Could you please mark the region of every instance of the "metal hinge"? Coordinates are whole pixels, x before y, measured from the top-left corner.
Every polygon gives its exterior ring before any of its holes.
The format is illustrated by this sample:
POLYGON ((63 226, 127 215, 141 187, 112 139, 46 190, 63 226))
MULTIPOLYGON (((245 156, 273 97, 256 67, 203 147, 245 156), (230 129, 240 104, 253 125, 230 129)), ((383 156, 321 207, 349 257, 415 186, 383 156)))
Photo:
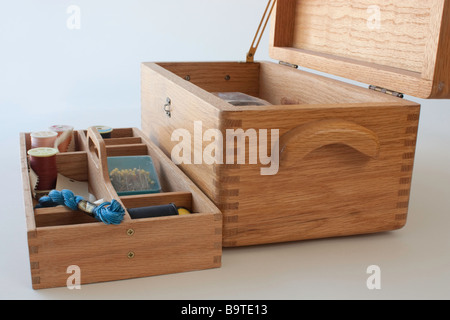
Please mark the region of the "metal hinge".
POLYGON ((289 62, 280 61, 279 64, 282 65, 297 69, 299 68, 299 66, 295 64, 287 63, 289 62))
POLYGON ((372 90, 383 93, 396 97, 400 98, 404 98, 404 94, 391 90, 376 86, 370 84, 369 89, 372 90))

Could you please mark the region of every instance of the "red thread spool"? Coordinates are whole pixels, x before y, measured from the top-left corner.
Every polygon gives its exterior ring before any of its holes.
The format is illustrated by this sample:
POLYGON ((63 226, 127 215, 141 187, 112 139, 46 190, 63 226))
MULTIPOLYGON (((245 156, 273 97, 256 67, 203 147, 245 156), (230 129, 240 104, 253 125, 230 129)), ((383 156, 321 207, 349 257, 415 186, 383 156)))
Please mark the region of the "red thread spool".
POLYGON ((36 189, 42 191, 52 190, 56 188, 57 174, 58 176, 56 161, 56 154, 59 152, 58 149, 52 148, 36 148, 28 151, 28 155, 30 156, 30 165, 34 172, 38 175, 39 179, 38 185, 36 189))

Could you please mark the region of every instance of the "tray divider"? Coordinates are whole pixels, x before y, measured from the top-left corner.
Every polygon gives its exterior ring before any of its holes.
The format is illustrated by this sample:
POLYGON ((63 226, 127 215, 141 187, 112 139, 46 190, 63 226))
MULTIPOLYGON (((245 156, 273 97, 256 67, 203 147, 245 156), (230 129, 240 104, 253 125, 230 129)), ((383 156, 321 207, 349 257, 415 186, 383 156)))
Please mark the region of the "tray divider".
MULTIPOLYGON (((125 208, 111 182, 108 171, 106 146, 104 140, 94 127, 90 127, 87 131, 86 142, 86 147, 89 157, 88 161, 89 167, 89 181, 92 188, 97 197, 101 198, 105 201, 111 201, 114 199, 117 201, 125 208)), ((122 222, 130 221, 131 219, 127 211, 122 222)))
POLYGON ((61 206, 45 208, 39 208, 35 209, 35 219, 37 228, 43 227, 58 226, 78 224, 91 223, 99 223, 96 219, 85 214, 79 211, 72 211, 71 209, 61 206))
POLYGON ((104 139, 105 145, 108 146, 124 145, 133 144, 138 144, 142 143, 142 139, 139 137, 124 137, 122 138, 116 138, 104 139))
POLYGON ((125 196, 119 197, 126 208, 136 208, 152 206, 163 205, 174 203, 178 207, 183 207, 189 210, 192 210, 192 196, 191 192, 167 192, 163 193, 153 194, 139 195, 125 196))
POLYGON ((148 155, 148 152, 147 145, 143 144, 144 143, 140 143, 138 144, 114 145, 107 145, 106 148, 106 153, 108 157, 123 156, 133 156, 148 155))

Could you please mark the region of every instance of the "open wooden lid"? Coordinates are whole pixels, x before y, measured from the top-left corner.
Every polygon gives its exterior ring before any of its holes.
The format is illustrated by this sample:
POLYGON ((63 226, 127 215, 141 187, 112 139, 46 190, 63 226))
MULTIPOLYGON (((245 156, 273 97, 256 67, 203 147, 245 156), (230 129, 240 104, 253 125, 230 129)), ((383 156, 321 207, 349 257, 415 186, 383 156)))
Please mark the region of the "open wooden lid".
POLYGON ((450 0, 348 0, 278 0, 272 16, 270 58, 282 61, 398 92, 419 98, 450 99, 450 0))

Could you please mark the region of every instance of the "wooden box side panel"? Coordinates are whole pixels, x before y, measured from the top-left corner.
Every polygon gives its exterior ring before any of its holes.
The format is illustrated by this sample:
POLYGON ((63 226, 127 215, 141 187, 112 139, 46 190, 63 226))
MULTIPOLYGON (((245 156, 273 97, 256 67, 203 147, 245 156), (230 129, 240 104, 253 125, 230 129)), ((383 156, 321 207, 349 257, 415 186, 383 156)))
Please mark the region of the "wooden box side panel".
POLYGON ((27 157, 27 149, 26 134, 21 132, 20 137, 20 153, 21 169, 23 190, 24 202, 24 208, 26 217, 27 232, 29 235, 36 231, 36 225, 34 217, 33 207, 32 190, 30 183, 29 171, 29 167, 27 157))
POLYGON ((362 234, 394 230, 402 227, 406 224, 420 108, 412 102, 411 106, 370 104, 357 106, 328 106, 274 112, 268 111, 258 118, 257 123, 252 113, 227 113, 225 117, 230 120, 241 119, 240 128, 280 129, 280 142, 293 131, 303 132, 282 147, 279 171, 275 176, 262 176, 260 172, 261 165, 241 165, 235 168, 225 168, 222 174, 234 182, 227 185, 223 192, 229 194, 228 201, 220 206, 224 217, 223 244, 228 247, 362 234), (305 128, 313 127, 318 123, 319 135, 328 129, 319 125, 324 121, 353 124, 361 127, 364 132, 373 132, 377 142, 372 153, 364 149, 372 140, 362 140, 360 145, 353 144, 352 135, 357 136, 360 132, 354 131, 346 142, 333 139, 339 134, 340 127, 326 135, 324 140, 317 140, 315 135, 310 136, 316 144, 312 149, 308 141, 303 141, 302 135, 310 134, 305 128))
POLYGON ((151 220, 134 221, 117 226, 107 226, 95 224, 38 229, 35 239, 30 239, 30 258, 32 269, 33 288, 38 289, 66 286, 70 273, 67 273, 70 266, 76 266, 80 268, 81 284, 134 278, 219 267, 221 263, 221 230, 217 231, 213 226, 222 223, 215 220, 215 216, 210 214, 199 214, 190 216, 163 218, 158 218, 151 220), (132 234, 128 230, 133 230, 132 234))
POLYGON ((215 194, 216 186, 215 179, 216 173, 213 166, 205 165, 189 165, 198 161, 198 157, 203 157, 203 148, 206 143, 194 144, 195 139, 203 140, 203 133, 196 137, 195 125, 201 126, 205 130, 219 128, 220 106, 228 107, 225 102, 200 89, 175 75, 154 64, 144 64, 142 70, 142 112, 141 116, 142 130, 145 134, 156 145, 171 159, 174 147, 184 142, 191 150, 176 151, 177 156, 188 156, 183 165, 183 170, 210 199, 215 194), (171 102, 171 115, 169 118, 163 110, 168 97, 171 102))
POLYGON ((177 62, 175 63, 156 63, 160 66, 183 79, 208 92, 241 92, 253 96, 259 97, 259 69, 260 65, 256 63, 251 64, 235 62, 177 62))

